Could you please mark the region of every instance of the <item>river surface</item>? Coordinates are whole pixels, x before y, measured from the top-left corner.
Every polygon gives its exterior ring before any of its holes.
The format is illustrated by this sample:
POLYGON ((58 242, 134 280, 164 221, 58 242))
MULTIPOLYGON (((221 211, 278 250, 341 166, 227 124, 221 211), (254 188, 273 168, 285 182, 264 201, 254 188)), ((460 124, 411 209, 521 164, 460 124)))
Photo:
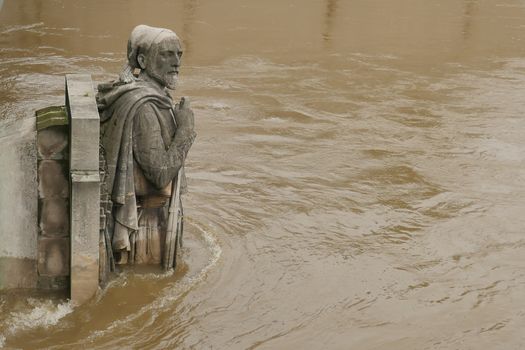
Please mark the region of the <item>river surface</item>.
POLYGON ((190 193, 185 197, 188 220, 183 262, 173 275, 125 272, 93 301, 78 308, 63 300, 8 293, 0 296, 0 348, 15 349, 525 349, 525 335, 525 0, 287 0, 73 1, 0 0, 0 122, 31 117, 35 109, 63 102, 64 73, 90 73, 98 83, 113 78, 123 65, 129 31, 139 23, 175 29, 185 43, 180 85, 174 97, 189 96, 195 112, 198 137, 186 161, 190 193))

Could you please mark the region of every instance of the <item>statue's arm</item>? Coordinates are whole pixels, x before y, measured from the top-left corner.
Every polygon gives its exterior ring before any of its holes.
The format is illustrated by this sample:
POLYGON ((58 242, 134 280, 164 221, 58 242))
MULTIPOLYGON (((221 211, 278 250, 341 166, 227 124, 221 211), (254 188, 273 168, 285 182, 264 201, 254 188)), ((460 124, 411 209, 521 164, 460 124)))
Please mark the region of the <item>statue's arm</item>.
POLYGON ((133 150, 135 159, 141 168, 146 178, 156 187, 160 189, 166 187, 169 183, 177 174, 184 161, 187 152, 193 140, 189 140, 181 128, 177 130, 170 145, 166 148, 161 135, 161 130, 158 118, 153 107, 147 104, 140 108, 134 120, 133 131, 133 150))

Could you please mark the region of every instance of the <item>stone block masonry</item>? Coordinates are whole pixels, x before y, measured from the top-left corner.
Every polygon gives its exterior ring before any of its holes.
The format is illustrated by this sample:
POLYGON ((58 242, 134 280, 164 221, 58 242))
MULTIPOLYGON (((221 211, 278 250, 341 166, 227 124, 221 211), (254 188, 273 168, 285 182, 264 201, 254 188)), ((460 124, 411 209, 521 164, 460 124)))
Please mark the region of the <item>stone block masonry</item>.
POLYGON ((66 106, 45 108, 37 112, 36 124, 34 117, 7 123, 0 128, 0 162, 5 165, 0 175, 0 289, 29 288, 69 291, 72 301, 77 304, 87 301, 97 292, 99 284, 99 244, 101 223, 99 156, 99 117, 96 105, 93 86, 89 75, 70 74, 66 76, 66 106))
POLYGON ((38 192, 39 196, 38 203, 38 255, 37 268, 38 276, 37 285, 39 289, 67 291, 69 285, 70 267, 70 240, 69 205, 69 160, 67 115, 64 107, 52 107, 37 112, 37 116, 38 192), (45 120, 49 120, 54 117, 54 123, 44 123, 45 120))

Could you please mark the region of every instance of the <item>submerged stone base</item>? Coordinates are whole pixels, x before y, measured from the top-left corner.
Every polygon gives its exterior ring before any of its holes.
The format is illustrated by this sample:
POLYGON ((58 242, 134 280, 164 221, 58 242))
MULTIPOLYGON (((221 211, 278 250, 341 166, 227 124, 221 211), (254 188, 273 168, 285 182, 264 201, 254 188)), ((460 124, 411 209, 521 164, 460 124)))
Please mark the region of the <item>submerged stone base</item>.
POLYGON ((77 254, 74 258, 71 270, 71 278, 72 278, 70 295, 73 302, 77 304, 80 304, 88 300, 95 295, 98 289, 98 284, 99 268, 98 257, 94 257, 81 254, 77 254))

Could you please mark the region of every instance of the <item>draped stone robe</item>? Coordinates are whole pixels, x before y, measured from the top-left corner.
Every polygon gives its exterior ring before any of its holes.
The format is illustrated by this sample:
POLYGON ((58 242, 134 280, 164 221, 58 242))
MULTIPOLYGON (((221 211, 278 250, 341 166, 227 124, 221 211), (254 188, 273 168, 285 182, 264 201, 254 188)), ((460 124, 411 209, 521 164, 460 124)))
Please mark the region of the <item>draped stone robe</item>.
MULTIPOLYGON (((174 116, 175 111, 171 97, 165 90, 150 82, 138 81, 123 85, 100 85, 97 100, 102 123, 101 143, 105 150, 108 172, 106 187, 110 190, 113 203, 113 225, 112 247, 117 256, 117 263, 160 263, 164 244, 167 216, 167 207, 171 193, 171 181, 177 181, 177 173, 182 164, 180 152, 173 141, 177 127, 174 116)), ((181 179, 183 184, 185 189, 185 179, 181 179)))
POLYGON ((132 234, 130 241, 130 262, 140 264, 159 264, 163 255, 165 238, 167 229, 168 209, 172 180, 177 181, 176 176, 181 162, 169 150, 176 131, 176 125, 173 115, 173 111, 169 109, 161 109, 150 103, 145 103, 138 110, 134 120, 133 133, 134 178, 139 218, 139 229, 132 234))

